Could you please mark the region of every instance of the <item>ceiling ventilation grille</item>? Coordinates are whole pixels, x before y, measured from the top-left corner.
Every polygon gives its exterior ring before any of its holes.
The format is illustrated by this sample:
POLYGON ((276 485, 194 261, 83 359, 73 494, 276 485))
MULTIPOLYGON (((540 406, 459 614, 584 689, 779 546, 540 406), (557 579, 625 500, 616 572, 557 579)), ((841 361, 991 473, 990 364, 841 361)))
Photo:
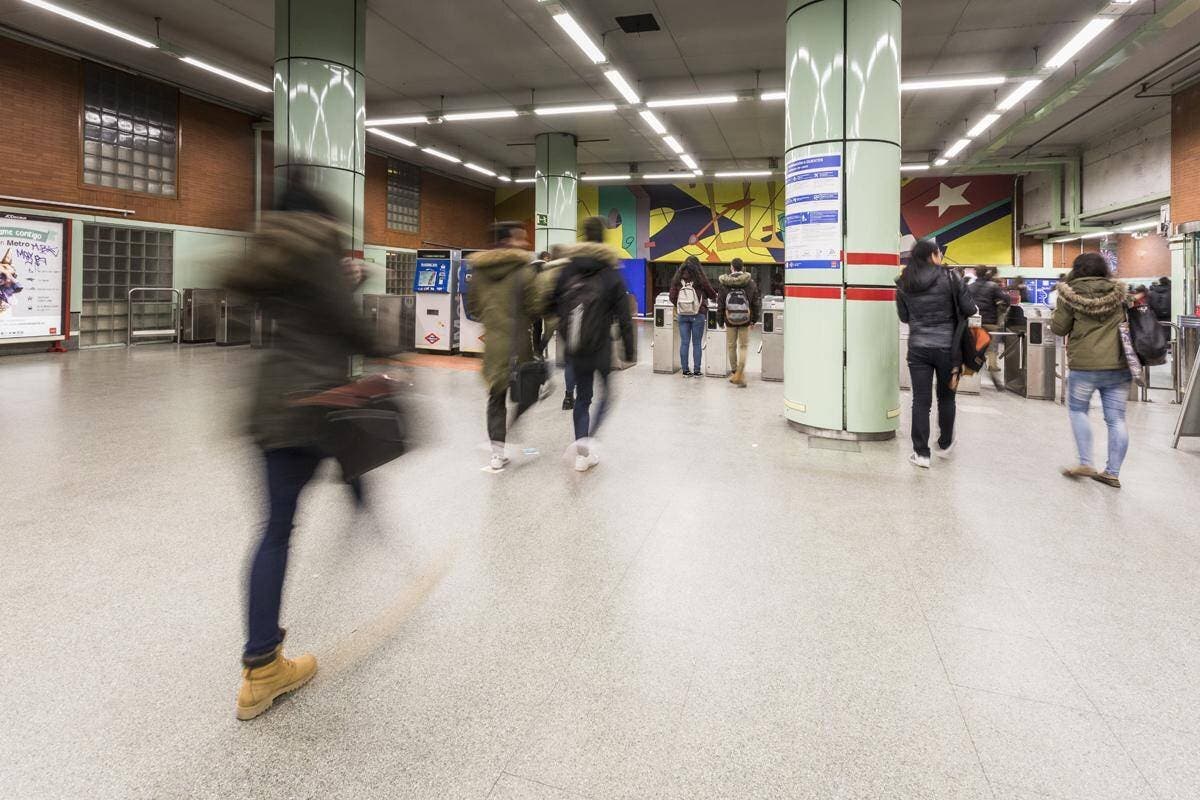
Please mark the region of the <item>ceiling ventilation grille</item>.
POLYGON ((631 34, 653 32, 661 30, 661 29, 654 15, 649 13, 632 15, 619 16, 614 19, 625 33, 631 34))

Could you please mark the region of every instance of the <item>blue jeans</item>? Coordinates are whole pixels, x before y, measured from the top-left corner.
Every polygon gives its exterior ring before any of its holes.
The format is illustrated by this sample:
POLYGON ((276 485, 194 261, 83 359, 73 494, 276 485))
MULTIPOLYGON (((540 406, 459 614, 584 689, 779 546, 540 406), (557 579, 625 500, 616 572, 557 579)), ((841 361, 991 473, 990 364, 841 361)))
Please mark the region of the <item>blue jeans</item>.
POLYGON ((685 371, 701 372, 702 347, 703 337, 707 324, 707 313, 692 315, 680 315, 677 320, 680 332, 680 355, 681 367, 685 371), (688 357, 689 343, 693 357, 693 369, 689 370, 689 362, 688 357))
POLYGON ((574 432, 576 441, 595 436, 608 409, 610 396, 608 380, 609 376, 608 370, 596 370, 591 364, 574 366, 574 374, 576 381, 576 395, 573 413, 574 432), (598 375, 605 391, 598 404, 594 420, 589 412, 593 398, 596 375, 598 375))
POLYGON ((1131 376, 1127 369, 1091 371, 1071 371, 1069 379, 1068 404, 1070 421, 1076 442, 1080 465, 1092 466, 1093 436, 1088 416, 1092 395, 1099 390, 1104 417, 1108 430, 1108 452, 1105 472, 1117 477, 1128 449, 1129 438, 1125 420, 1126 407, 1131 376))

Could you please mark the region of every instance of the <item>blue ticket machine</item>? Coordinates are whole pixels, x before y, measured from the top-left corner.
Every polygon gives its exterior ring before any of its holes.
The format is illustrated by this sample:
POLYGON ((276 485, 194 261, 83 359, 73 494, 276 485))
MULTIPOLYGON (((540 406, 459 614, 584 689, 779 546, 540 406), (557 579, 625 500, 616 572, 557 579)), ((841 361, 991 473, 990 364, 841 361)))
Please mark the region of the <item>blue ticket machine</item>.
POLYGON ((484 350, 485 333, 482 320, 473 318, 469 311, 469 301, 471 286, 470 282, 471 278, 470 266, 468 260, 470 255, 477 251, 471 250, 463 250, 457 270, 457 281, 460 327, 460 349, 462 353, 482 354, 484 350))
POLYGON ((413 289, 416 297, 415 320, 415 345, 418 350, 448 353, 458 352, 460 341, 460 326, 457 272, 461 254, 455 250, 440 250, 418 250, 417 255, 413 289))

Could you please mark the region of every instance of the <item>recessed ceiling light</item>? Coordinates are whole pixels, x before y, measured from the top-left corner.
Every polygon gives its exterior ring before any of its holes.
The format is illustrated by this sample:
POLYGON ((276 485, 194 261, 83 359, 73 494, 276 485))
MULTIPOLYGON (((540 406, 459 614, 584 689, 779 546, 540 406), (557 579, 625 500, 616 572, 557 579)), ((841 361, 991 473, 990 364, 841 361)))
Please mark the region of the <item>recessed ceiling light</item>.
POLYGON ((1099 232, 1095 232, 1082 235, 1078 238, 1085 240, 1105 238, 1112 234, 1110 231, 1103 231, 1099 232))
POLYGON ((518 117, 518 112, 513 109, 467 112, 455 112, 442 115, 442 119, 446 121, 457 121, 480 120, 518 117))
POLYGON ((944 154, 944 158, 951 159, 955 157, 965 149, 971 143, 971 139, 967 138, 963 138, 955 142, 944 154))
POLYGON ((620 72, 615 70, 607 70, 604 74, 611 84, 620 92, 627 102, 635 105, 640 103, 640 98, 620 72))
POLYGON ((496 177, 496 172, 470 162, 468 162, 463 164, 464 167, 471 170, 491 177, 496 177))
POLYGON ((562 12, 554 15, 554 19, 589 58, 595 64, 605 63, 607 59, 604 54, 577 22, 569 13, 562 12))
POLYGON ((1092 20, 1050 59, 1045 66, 1051 69, 1056 69, 1066 63, 1089 43, 1097 37, 1115 21, 1113 17, 1098 17, 1092 20))
POLYGON ((42 0, 23 0, 25 3, 64 17, 146 48, 157 48, 155 43, 111 26, 58 5, 42 0))
POLYGON ((536 182, 536 178, 530 177, 525 178, 520 178, 514 179, 514 182, 520 184, 531 184, 536 182))
POLYGON ((745 170, 741 171, 719 171, 714 173, 714 177, 721 178, 744 177, 749 177, 768 176, 774 173, 772 170, 745 170))
POLYGON ((979 77, 935 79, 921 79, 901 82, 901 91, 912 91, 995 86, 1005 83, 1007 79, 1003 76, 983 76, 979 77))
POLYGON ((670 179, 688 178, 693 177, 687 173, 678 172, 674 173, 668 173, 646 174, 641 175, 641 178, 649 180, 670 179))
POLYGON ((940 157, 933 162, 934 167, 941 167, 947 165, 950 160, 944 157, 940 157))
POLYGON ((1000 102, 996 108, 1000 111, 1008 111, 1020 102, 1041 84, 1041 79, 1031 79, 1022 83, 1000 102))
POLYGON ((617 106, 613 103, 601 103, 597 104, 591 104, 567 106, 535 108, 533 112, 537 115, 542 116, 570 114, 577 114, 615 111, 617 106))
POLYGON ((429 124, 429 120, 427 116, 423 115, 412 115, 399 117, 372 119, 366 120, 365 125, 370 126, 408 125, 415 124, 429 124))
POLYGON ((257 82, 189 56, 185 56, 180 59, 183 62, 251 88, 264 93, 270 93, 274 91, 271 86, 257 82))
POLYGON ((496 176, 500 182, 511 183, 513 178, 503 175, 496 176))
POLYGON ((1152 229, 1160 227, 1161 222, 1158 220, 1148 220, 1148 221, 1136 223, 1124 226, 1122 230, 1126 232, 1132 232, 1152 229))
POLYGON ((675 137, 669 135, 663 137, 663 141, 677 154, 682 154, 685 150, 675 137))
POLYGON ((989 113, 982 118, 976 125, 969 130, 968 136, 974 138, 980 135, 994 124, 1002 115, 998 113, 989 113))
POLYGON ((405 138, 380 129, 372 128, 367 128, 368 132, 403 145, 411 147, 416 147, 417 143, 405 138))
POLYGON ((737 103, 739 99, 737 95, 720 95, 713 96, 667 99, 660 99, 648 101, 646 105, 650 108, 682 107, 721 104, 737 103))
POLYGON ((666 133, 666 128, 653 112, 647 110, 643 110, 638 113, 654 132, 661 135, 666 133))
POLYGON ((614 181, 629 180, 632 176, 628 174, 589 175, 580 176, 583 181, 614 181))
POLYGON ((902 164, 900 168, 901 172, 910 171, 925 171, 930 169, 930 164, 902 164))
POLYGON ((424 147, 421 151, 426 153, 450 162, 458 164, 461 163, 461 159, 432 147, 424 147))
POLYGON ((786 100, 786 91, 782 90, 773 90, 771 91, 765 91, 760 94, 760 100, 769 102, 772 101, 786 100))
POLYGON ((680 160, 691 170, 695 170, 699 169, 697 164, 693 157, 689 154, 684 153, 680 156, 680 160))

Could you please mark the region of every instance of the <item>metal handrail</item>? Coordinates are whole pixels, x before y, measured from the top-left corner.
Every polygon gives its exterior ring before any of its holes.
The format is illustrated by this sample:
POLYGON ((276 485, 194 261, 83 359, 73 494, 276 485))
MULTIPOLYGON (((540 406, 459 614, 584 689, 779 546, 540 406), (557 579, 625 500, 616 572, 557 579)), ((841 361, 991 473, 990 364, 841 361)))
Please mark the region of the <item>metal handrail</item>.
POLYGON ((1170 327, 1174 333, 1170 345, 1170 349, 1172 357, 1172 384, 1175 395, 1175 404, 1182 404, 1183 400, 1182 373, 1181 367, 1182 329, 1178 324, 1168 321, 1160 321, 1160 324, 1170 327))
POLYGON ((168 287, 136 287, 129 290, 127 296, 127 346, 131 346, 135 334, 133 324, 133 294, 139 292, 171 292, 173 296, 172 301, 172 327, 170 331, 151 330, 137 332, 140 336, 171 333, 173 342, 179 342, 181 330, 181 318, 182 296, 179 290, 168 287))

